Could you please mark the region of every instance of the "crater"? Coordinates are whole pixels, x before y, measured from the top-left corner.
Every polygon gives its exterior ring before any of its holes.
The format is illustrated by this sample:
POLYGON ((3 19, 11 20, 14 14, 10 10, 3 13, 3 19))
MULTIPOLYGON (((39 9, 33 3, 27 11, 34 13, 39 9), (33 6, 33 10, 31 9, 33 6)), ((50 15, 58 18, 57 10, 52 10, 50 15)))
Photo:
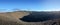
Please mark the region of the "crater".
POLYGON ((54 17, 54 15, 53 14, 49 14, 45 13, 44 14, 42 13, 38 14, 40 13, 32 13, 29 15, 25 16, 21 18, 18 18, 21 20, 25 22, 41 22, 53 19, 54 17))

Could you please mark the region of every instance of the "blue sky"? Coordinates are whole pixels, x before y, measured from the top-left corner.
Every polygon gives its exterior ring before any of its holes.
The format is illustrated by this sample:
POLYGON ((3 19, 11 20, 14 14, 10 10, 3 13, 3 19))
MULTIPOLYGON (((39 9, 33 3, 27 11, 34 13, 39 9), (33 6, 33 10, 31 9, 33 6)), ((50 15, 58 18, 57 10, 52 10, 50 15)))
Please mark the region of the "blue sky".
POLYGON ((25 10, 38 11, 60 11, 60 1, 58 0, 0 0, 0 11, 6 11, 4 12, 9 11, 14 11, 12 10, 17 8, 21 10, 25 10))

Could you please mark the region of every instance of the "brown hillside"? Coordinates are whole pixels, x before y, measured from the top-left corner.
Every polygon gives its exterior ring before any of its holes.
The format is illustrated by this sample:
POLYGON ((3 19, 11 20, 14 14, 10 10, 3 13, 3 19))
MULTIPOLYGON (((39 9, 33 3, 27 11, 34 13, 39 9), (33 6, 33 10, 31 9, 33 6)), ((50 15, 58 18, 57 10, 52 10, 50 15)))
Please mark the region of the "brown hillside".
POLYGON ((27 12, 7 12, 5 13, 0 13, 0 25, 2 25, 6 23, 9 23, 6 25, 11 24, 13 23, 16 22, 15 24, 12 25, 15 25, 17 23, 22 24, 20 23, 22 22, 18 19, 24 16, 30 14, 27 12), (11 23, 11 22, 12 22, 12 23, 11 23))

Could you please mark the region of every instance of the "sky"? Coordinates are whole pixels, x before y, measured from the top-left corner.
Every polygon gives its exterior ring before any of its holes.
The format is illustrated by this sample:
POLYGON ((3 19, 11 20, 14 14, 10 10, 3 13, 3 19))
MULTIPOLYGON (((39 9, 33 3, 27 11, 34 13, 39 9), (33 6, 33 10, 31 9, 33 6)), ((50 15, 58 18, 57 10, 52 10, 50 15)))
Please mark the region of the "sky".
POLYGON ((17 10, 23 10, 36 11, 60 11, 60 0, 0 0, 0 12, 7 12, 17 10))

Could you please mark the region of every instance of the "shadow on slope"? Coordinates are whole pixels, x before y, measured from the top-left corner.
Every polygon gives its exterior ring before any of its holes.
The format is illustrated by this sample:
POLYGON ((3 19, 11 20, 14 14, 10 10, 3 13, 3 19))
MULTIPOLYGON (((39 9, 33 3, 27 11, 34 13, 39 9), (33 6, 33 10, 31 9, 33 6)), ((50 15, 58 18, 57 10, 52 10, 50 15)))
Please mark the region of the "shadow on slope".
POLYGON ((34 13, 29 14, 31 15, 25 16, 22 18, 19 19, 26 22, 41 22, 53 19, 54 17, 54 15, 53 14, 49 14, 44 12, 32 12, 34 13))

